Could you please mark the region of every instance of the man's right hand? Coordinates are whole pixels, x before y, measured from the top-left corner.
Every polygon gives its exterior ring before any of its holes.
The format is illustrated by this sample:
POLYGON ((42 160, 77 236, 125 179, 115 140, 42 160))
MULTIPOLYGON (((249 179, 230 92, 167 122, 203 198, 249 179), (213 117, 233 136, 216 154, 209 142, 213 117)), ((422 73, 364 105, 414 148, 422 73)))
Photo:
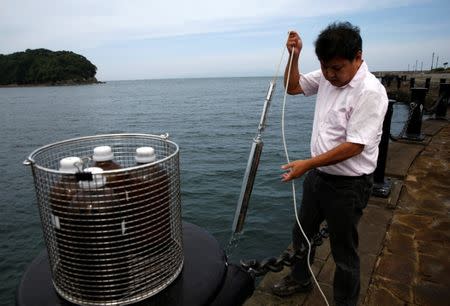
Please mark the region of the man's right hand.
POLYGON ((302 41, 299 35, 294 31, 290 31, 288 39, 286 43, 286 46, 289 52, 291 57, 292 63, 291 69, 289 69, 289 62, 286 66, 284 77, 284 84, 287 89, 287 93, 291 95, 295 95, 299 94, 304 93, 300 83, 299 59, 300 52, 302 48, 302 41), (289 84, 286 83, 289 78, 289 84), (288 78, 288 73, 290 70, 289 76, 288 78))
POLYGON ((286 45, 286 46, 290 54, 291 54, 293 50, 293 56, 296 58, 298 58, 301 50, 302 48, 302 41, 300 37, 297 32, 293 31, 291 31, 290 30, 288 39, 286 45), (291 49, 294 48, 294 50, 291 49))

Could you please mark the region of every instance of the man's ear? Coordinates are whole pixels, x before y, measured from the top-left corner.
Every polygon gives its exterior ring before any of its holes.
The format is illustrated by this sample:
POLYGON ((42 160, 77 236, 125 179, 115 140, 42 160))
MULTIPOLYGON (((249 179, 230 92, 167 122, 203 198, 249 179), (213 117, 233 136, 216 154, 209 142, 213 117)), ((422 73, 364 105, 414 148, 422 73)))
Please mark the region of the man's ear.
POLYGON ((355 57, 355 60, 361 61, 362 59, 362 51, 360 51, 362 50, 358 51, 355 57))

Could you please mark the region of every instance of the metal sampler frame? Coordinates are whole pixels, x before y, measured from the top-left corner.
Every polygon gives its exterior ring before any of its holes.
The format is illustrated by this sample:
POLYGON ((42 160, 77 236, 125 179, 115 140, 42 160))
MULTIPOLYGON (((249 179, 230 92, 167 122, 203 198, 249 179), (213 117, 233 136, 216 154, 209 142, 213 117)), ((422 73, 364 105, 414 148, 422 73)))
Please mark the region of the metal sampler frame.
POLYGON ((43 232, 49 256, 53 284, 57 292, 68 301, 83 305, 124 305, 138 302, 156 294, 172 283, 181 272, 184 260, 183 255, 179 163, 179 146, 168 139, 168 135, 131 134, 110 134, 71 139, 44 146, 32 152, 24 164, 30 166, 32 171, 43 232), (59 159, 70 156, 76 156, 85 160, 82 169, 93 165, 91 158, 94 146, 108 145, 112 147, 116 160, 123 169, 104 171, 101 175, 106 178, 106 186, 97 186, 97 180, 58 170, 59 159), (136 147, 149 146, 155 148, 156 162, 137 166, 134 159, 136 147), (87 191, 79 186, 79 180, 87 180, 92 188, 87 191))
POLYGON ((266 126, 267 117, 271 102, 272 95, 275 88, 275 81, 270 81, 268 91, 265 100, 260 120, 258 127, 258 131, 256 136, 253 140, 247 165, 242 184, 240 195, 238 200, 232 228, 233 233, 238 233, 242 231, 246 216, 255 178, 261 155, 263 146, 262 134, 266 126))

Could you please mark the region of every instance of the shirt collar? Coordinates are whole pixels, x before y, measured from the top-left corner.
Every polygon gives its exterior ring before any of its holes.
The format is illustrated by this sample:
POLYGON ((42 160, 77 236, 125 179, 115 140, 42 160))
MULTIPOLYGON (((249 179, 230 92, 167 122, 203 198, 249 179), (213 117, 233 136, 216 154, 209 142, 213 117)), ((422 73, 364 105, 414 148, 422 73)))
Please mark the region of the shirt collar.
POLYGON ((357 72, 352 79, 346 86, 356 87, 359 82, 363 79, 364 79, 368 71, 368 68, 364 60, 362 62, 357 72))

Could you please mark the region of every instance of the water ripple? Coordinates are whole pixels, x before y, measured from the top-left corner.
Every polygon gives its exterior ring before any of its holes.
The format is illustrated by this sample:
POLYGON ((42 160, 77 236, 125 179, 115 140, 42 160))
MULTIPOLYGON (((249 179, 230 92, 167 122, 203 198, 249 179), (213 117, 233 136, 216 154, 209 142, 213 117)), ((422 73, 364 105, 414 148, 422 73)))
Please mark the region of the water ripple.
MULTIPOLYGON (((167 132, 180 147, 181 181, 181 191, 184 220, 202 226, 214 235, 224 248, 228 245, 231 235, 231 227, 252 140, 255 136, 268 84, 270 78, 225 78, 221 79, 157 80, 110 82, 101 85, 27 88, 0 88, 0 129, 2 133, 2 141, 0 145, 0 199, 1 220, 0 226, 0 300, 8 305, 14 304, 14 291, 26 266, 44 246, 30 170, 22 165, 22 161, 35 149, 43 145, 66 139, 97 134, 130 132, 160 134, 167 132)), ((265 143, 243 232, 230 260, 237 262, 242 258, 260 258, 277 255, 290 243, 291 225, 294 221, 290 186, 280 182, 280 165, 285 162, 281 139, 281 129, 280 125, 282 93, 281 86, 274 93, 266 130, 263 137, 265 143)), ((286 116, 286 134, 292 158, 303 158, 309 156, 309 140, 314 107, 314 98, 289 97, 286 116)), ((407 109, 401 105, 396 105, 393 121, 393 131, 400 131, 407 109)), ((302 192, 298 187, 298 198, 302 192)))

